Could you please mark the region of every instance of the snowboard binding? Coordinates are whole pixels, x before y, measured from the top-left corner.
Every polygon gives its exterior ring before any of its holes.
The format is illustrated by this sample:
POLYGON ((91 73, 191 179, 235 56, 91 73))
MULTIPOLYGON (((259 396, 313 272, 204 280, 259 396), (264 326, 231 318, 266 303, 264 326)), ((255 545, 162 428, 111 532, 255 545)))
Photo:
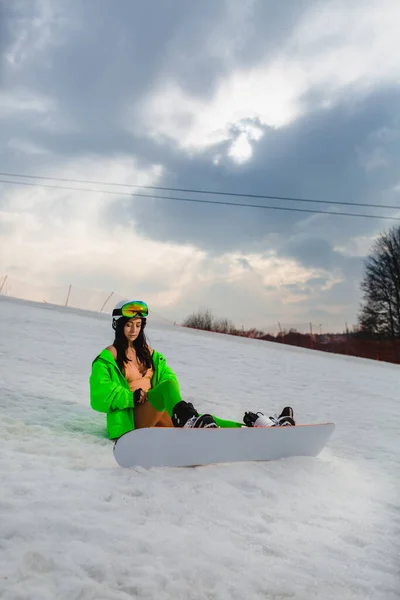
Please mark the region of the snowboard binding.
POLYGON ((279 416, 273 416, 267 417, 261 412, 256 413, 250 412, 246 412, 243 418, 243 421, 247 427, 265 427, 288 426, 295 426, 295 421, 293 417, 293 409, 290 407, 285 407, 282 411, 279 416))

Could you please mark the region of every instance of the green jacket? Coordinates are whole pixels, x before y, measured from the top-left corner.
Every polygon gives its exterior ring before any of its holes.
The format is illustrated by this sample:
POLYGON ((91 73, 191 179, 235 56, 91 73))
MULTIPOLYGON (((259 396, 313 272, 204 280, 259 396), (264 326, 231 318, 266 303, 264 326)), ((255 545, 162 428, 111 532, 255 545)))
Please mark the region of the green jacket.
MULTIPOLYGON (((114 358, 109 350, 104 349, 92 363, 92 370, 89 381, 90 389, 90 404, 93 409, 107 414, 107 429, 110 439, 117 438, 129 431, 135 429, 133 392, 129 389, 129 384, 119 368, 114 358)), ((176 375, 167 364, 163 355, 154 351, 152 357, 154 372, 151 382, 152 388, 166 380, 171 379, 177 381, 176 375)))

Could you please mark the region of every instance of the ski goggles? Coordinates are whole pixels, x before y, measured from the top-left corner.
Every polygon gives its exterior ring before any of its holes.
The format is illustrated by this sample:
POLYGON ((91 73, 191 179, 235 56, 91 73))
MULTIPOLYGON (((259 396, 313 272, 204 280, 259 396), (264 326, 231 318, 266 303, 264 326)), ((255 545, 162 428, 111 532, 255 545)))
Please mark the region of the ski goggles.
POLYGON ((122 307, 114 309, 112 315, 114 317, 119 317, 123 316, 129 318, 139 317, 146 318, 148 315, 148 308, 147 304, 141 301, 134 301, 124 304, 122 307))

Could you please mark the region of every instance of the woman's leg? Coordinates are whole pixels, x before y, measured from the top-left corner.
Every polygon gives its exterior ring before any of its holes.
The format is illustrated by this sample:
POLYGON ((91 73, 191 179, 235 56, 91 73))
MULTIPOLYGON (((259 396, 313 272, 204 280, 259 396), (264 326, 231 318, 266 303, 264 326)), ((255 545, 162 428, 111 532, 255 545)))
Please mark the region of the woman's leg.
POLYGON ((171 419, 165 410, 164 412, 160 413, 161 415, 158 421, 156 422, 155 427, 170 427, 170 428, 174 427, 171 419))
POLYGON ((213 415, 212 415, 217 426, 221 428, 234 428, 243 427, 245 423, 239 423, 239 422, 222 419, 213 415))
POLYGON ((135 427, 136 429, 148 427, 174 427, 171 418, 174 406, 182 400, 178 383, 172 380, 168 380, 147 391, 147 396, 148 400, 142 404, 135 404, 134 411, 135 427))
MULTIPOLYGON (((162 418, 162 414, 165 410, 169 419, 173 416, 174 407, 183 400, 180 393, 179 384, 173 380, 166 380, 166 381, 151 389, 147 393, 148 401, 141 405, 135 407, 135 428, 146 427, 152 427, 162 418)), ((218 427, 225 428, 242 427, 243 423, 221 419, 213 415, 213 418, 218 427)))
POLYGON ((170 418, 172 416, 175 405, 182 401, 179 385, 175 380, 167 380, 162 383, 149 390, 147 393, 148 402, 154 409, 160 413, 165 411, 170 418))
MULTIPOLYGON (((157 410, 147 401, 145 403, 137 405, 134 410, 135 420, 135 427, 136 429, 148 427, 174 427, 171 418, 166 411, 161 412, 157 410)), ((213 415, 214 420, 219 428, 233 428, 242 427, 243 423, 222 419, 213 415)))
POLYGON ((147 401, 142 404, 135 405, 134 411, 135 429, 158 426, 165 427, 173 427, 172 422, 169 416, 163 411, 157 411, 154 407, 147 401), (170 424, 163 424, 168 422, 167 420, 168 418, 170 424))

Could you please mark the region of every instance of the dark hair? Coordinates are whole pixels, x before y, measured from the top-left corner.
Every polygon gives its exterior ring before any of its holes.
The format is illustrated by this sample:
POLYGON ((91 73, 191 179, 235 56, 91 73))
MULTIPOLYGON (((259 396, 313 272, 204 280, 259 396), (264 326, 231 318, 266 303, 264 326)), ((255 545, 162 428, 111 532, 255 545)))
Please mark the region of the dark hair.
MULTIPOLYGON (((126 355, 126 351, 128 348, 128 341, 124 333, 125 324, 131 319, 126 317, 121 317, 116 321, 115 336, 113 344, 117 352, 117 357, 116 362, 122 373, 125 374, 125 364, 131 360, 126 355)), ((144 331, 146 324, 146 319, 142 318, 141 330, 133 344, 139 364, 144 366, 146 370, 153 367, 152 357, 151 356, 144 331)))

